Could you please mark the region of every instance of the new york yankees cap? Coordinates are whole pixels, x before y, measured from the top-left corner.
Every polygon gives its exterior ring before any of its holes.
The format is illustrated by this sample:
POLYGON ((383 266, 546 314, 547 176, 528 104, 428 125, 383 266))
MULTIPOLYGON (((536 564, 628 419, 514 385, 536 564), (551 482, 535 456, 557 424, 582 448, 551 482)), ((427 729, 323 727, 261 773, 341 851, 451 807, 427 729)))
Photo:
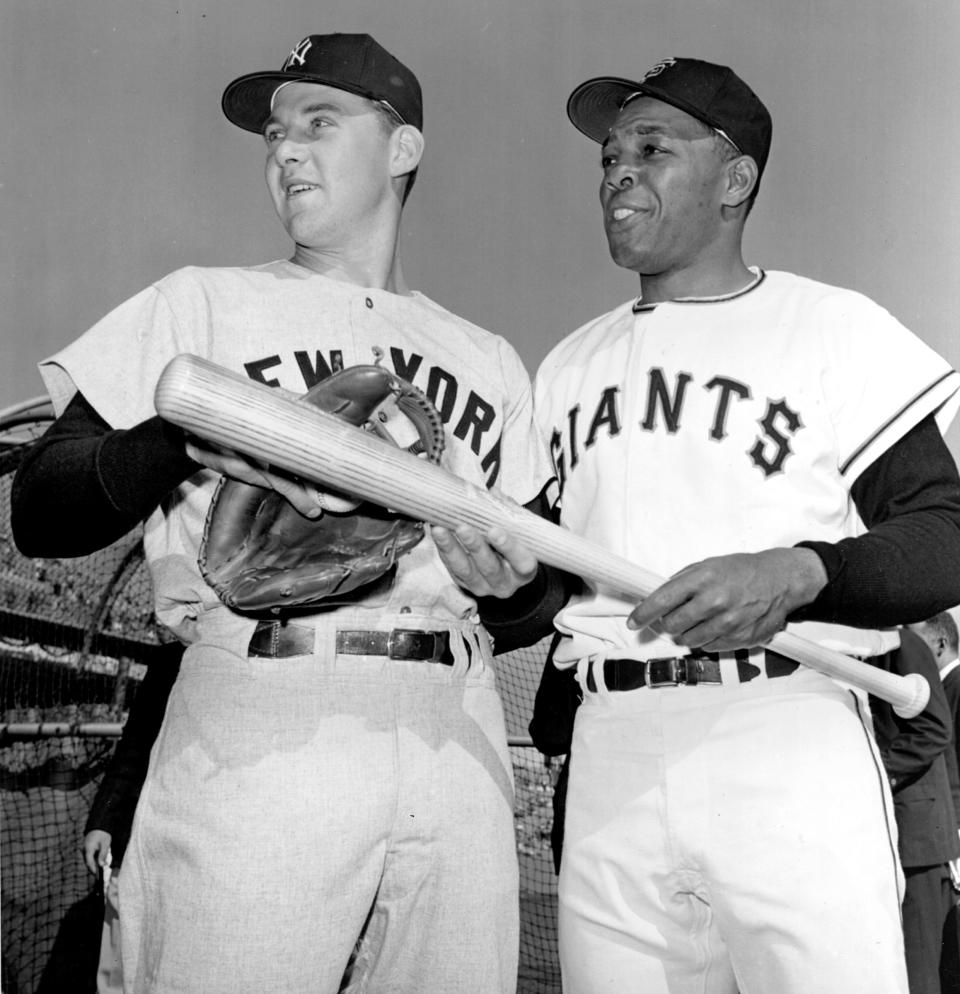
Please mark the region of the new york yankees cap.
POLYGON ((652 67, 638 80, 615 77, 597 77, 580 84, 571 94, 567 103, 567 114, 574 126, 593 141, 603 142, 622 107, 632 98, 645 95, 675 106, 721 133, 743 154, 750 155, 756 162, 761 175, 767 160, 771 141, 772 123, 768 110, 752 90, 728 67, 690 58, 669 58, 652 67))
POLYGON ((286 83, 300 81, 317 83, 343 90, 386 104, 405 122, 422 130, 422 95, 419 82, 411 71, 367 34, 311 35, 305 38, 290 52, 279 71, 260 71, 239 77, 227 86, 222 97, 222 109, 231 122, 248 131, 260 133, 271 113, 273 96, 278 87, 286 83))

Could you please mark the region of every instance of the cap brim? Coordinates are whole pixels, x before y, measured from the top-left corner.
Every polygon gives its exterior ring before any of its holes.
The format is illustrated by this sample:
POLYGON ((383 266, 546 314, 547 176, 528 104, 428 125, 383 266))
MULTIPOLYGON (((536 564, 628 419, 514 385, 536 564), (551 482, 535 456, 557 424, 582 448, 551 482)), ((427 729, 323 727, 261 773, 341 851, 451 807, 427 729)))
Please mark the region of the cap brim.
POLYGON ((569 97, 567 104, 568 117, 577 129, 596 142, 603 143, 619 112, 626 97, 643 90, 642 84, 627 79, 615 77, 601 77, 588 80, 576 88, 569 97))
POLYGON ((603 77, 586 81, 574 90, 567 102, 567 113, 573 123, 583 134, 602 144, 628 96, 645 95, 673 106, 713 128, 718 128, 717 124, 703 114, 701 110, 675 95, 661 91, 658 87, 637 81, 613 77, 603 77))
POLYGON ((260 134, 270 115, 272 97, 278 86, 285 83, 302 81, 325 85, 371 99, 376 99, 370 93, 348 85, 339 80, 323 77, 316 74, 274 71, 246 74, 230 83, 224 91, 221 103, 224 114, 232 123, 245 130, 260 134))

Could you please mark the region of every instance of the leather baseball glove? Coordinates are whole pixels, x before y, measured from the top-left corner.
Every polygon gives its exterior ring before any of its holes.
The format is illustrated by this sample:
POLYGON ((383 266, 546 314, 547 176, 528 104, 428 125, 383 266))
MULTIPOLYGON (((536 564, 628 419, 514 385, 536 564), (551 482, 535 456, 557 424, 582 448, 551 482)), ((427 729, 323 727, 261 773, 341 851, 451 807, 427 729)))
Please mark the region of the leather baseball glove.
MULTIPOLYGON (((305 518, 278 492, 222 477, 208 512, 199 557, 201 574, 228 607, 241 612, 268 612, 331 605, 348 593, 380 579, 400 557, 421 542, 424 532, 423 523, 373 505, 318 490, 318 504, 325 509, 318 519, 305 518)), ((376 364, 343 368, 306 392, 302 400, 401 447, 439 463, 445 441, 441 418, 428 398, 417 388, 376 364)))

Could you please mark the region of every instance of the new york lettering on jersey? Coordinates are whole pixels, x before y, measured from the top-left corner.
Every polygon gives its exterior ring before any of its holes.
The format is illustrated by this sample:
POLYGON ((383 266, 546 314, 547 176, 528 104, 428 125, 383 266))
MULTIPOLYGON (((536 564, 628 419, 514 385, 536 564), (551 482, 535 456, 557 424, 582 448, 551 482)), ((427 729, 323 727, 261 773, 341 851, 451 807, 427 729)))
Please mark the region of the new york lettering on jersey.
MULTIPOLYGON (((487 485, 492 486, 498 478, 501 464, 501 443, 502 425, 497 424, 497 408, 473 389, 462 387, 457 375, 438 365, 426 363, 423 355, 394 346, 386 350, 394 372, 403 379, 421 388, 436 408, 445 426, 449 427, 453 437, 467 443, 474 454, 481 456, 481 467, 487 475, 487 485)), ((331 349, 326 356, 319 350, 293 350, 287 359, 276 353, 244 362, 243 366, 250 378, 269 386, 280 386, 280 380, 275 377, 281 371, 296 367, 305 391, 344 366, 344 349, 331 349)))

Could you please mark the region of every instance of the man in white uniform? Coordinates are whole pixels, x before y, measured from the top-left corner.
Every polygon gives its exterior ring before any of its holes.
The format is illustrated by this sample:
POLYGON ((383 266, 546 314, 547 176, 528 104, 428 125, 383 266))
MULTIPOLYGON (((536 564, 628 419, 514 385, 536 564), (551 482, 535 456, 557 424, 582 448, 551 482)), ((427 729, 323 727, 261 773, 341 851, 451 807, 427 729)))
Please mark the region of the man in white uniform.
MULTIPOLYGON (((125 990, 137 994, 197 991, 206 994, 332 994, 346 976, 347 989, 382 994, 510 994, 517 984, 518 908, 511 765, 482 605, 452 583, 428 535, 379 584, 295 619, 243 615, 223 605, 197 568, 205 519, 220 473, 282 491, 307 517, 322 514, 316 490, 186 439, 153 412, 154 387, 167 362, 178 353, 196 353, 265 383, 301 393, 337 369, 381 361, 432 399, 446 428, 445 466, 477 485, 493 486, 532 507, 553 472, 533 421, 530 383, 515 350, 504 340, 457 317, 406 285, 398 255, 399 218, 423 150, 421 90, 414 74, 368 36, 334 34, 303 38, 278 71, 250 73, 227 86, 222 106, 230 121, 266 140, 266 185, 295 249, 291 258, 251 267, 178 270, 126 302, 40 368, 61 417, 16 478, 13 521, 17 542, 28 555, 79 555, 100 547, 145 518, 145 547, 155 585, 158 618, 188 644, 139 802, 120 885, 125 990)), ((512 607, 526 621, 549 587, 534 561, 510 578, 519 597, 491 607, 498 651, 507 647, 512 607)))
MULTIPOLYGON (((918 619, 960 599, 960 573, 935 565, 960 561, 960 482, 939 430, 955 411, 960 376, 880 307, 856 293, 744 264, 741 235, 768 157, 772 121, 762 102, 729 68, 678 57, 656 65, 640 79, 600 78, 581 84, 568 100, 574 126, 601 145, 603 220, 613 261, 639 274, 641 294, 571 334, 543 361, 534 398, 560 480, 562 525, 670 579, 639 605, 589 583, 558 615, 557 666, 576 667, 583 695, 573 734, 560 891, 560 952, 567 994, 779 994, 851 991, 907 992, 900 914, 901 884, 888 786, 867 726, 862 696, 761 646, 783 628, 860 657, 878 656, 898 644, 887 626, 918 619)), ((500 558, 490 548, 468 555, 444 535, 446 560, 464 584, 495 575, 500 558)))

